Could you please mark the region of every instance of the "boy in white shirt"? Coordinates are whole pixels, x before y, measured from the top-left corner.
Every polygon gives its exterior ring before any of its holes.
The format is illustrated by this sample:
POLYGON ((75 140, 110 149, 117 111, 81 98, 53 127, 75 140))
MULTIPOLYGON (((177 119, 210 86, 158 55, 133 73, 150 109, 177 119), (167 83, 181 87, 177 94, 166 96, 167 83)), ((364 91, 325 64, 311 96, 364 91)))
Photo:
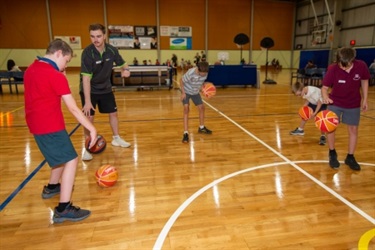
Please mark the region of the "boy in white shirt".
MULTIPOLYGON (((292 85, 292 89, 293 93, 297 96, 301 96, 303 99, 307 99, 303 106, 308 106, 313 109, 313 113, 309 120, 311 120, 315 118, 316 114, 322 110, 323 110, 327 109, 327 105, 323 104, 322 100, 321 89, 317 87, 313 86, 304 86, 304 84, 299 82, 297 82, 292 85)), ((308 120, 305 120, 301 119, 300 125, 294 130, 289 133, 292 135, 304 135, 304 127, 307 121, 308 120)), ((321 135, 319 142, 320 145, 325 145, 326 143, 326 137, 324 132, 322 132, 321 135)))

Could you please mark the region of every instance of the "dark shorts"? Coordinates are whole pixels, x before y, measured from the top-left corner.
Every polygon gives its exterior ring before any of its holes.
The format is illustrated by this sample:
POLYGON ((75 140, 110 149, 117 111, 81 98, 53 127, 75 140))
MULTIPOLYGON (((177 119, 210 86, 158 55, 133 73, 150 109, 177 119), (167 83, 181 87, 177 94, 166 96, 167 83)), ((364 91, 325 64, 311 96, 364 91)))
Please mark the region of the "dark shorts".
POLYGON ((196 107, 197 106, 203 104, 202 98, 201 98, 200 94, 192 95, 186 94, 186 97, 182 102, 185 106, 186 104, 189 105, 190 98, 192 100, 196 107))
MULTIPOLYGON (((327 108, 327 104, 322 104, 320 109, 317 111, 319 112, 323 110, 326 110, 327 108)), ((310 103, 307 105, 313 109, 314 112, 317 107, 317 105, 310 103)))
MULTIPOLYGON (((102 113, 112 113, 117 112, 117 107, 115 99, 113 92, 109 92, 111 93, 101 94, 91 94, 91 100, 92 106, 93 106, 95 110, 97 105, 98 106, 99 112, 102 113)), ((80 94, 82 106, 86 105, 85 104, 85 101, 84 94, 81 92, 80 94)), ((95 111, 93 110, 92 111, 91 109, 90 114, 92 117, 95 113, 95 111)))
POLYGON ((360 117, 360 108, 355 108, 351 109, 343 108, 337 106, 331 105, 329 105, 328 108, 329 110, 334 112, 338 117, 340 121, 341 122, 345 124, 353 126, 357 126, 359 125, 360 117))
POLYGON ((42 135, 34 135, 35 140, 41 152, 45 158, 47 162, 51 168, 64 164, 74 159, 78 156, 71 141, 69 136, 66 130, 63 130, 58 132, 42 135))

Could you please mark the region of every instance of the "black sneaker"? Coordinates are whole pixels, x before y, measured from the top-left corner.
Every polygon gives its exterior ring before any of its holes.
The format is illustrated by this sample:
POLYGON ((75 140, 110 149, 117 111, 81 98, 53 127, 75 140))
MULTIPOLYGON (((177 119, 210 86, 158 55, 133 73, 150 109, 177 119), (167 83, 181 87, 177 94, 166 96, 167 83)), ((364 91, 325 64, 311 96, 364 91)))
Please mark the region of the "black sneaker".
POLYGON ((184 133, 182 141, 184 143, 188 143, 189 141, 189 137, 188 133, 184 133))
POLYGON ((201 128, 198 128, 198 133, 208 134, 212 134, 212 131, 208 129, 205 127, 201 128))
POLYGON ((55 189, 51 189, 47 187, 49 186, 44 186, 42 193, 42 198, 44 199, 48 199, 60 193, 60 182, 57 187, 55 189))
POLYGON ((325 145, 326 143, 326 138, 323 134, 320 138, 319 145, 325 145))
POLYGON ((353 157, 349 157, 347 156, 345 160, 345 164, 349 166, 352 170, 358 171, 361 170, 360 166, 355 159, 353 155, 353 157))
POLYGON ((61 223, 65 221, 66 220, 74 221, 79 221, 84 219, 88 217, 91 213, 89 210, 80 209, 79 207, 75 206, 74 207, 72 203, 69 203, 69 204, 65 209, 63 212, 59 212, 58 213, 57 208, 55 208, 53 218, 53 222, 56 223, 61 223))
POLYGON ((331 153, 330 151, 329 156, 329 164, 331 168, 335 169, 339 168, 340 164, 338 160, 337 159, 337 154, 335 151, 331 153))

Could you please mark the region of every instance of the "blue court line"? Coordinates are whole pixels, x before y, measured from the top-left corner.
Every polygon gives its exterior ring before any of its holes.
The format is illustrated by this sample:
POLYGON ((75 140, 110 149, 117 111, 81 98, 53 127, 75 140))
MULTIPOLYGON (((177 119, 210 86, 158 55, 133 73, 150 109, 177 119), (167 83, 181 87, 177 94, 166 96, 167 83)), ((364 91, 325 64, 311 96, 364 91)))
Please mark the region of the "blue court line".
MULTIPOLYGON (((45 158, 38 166, 36 169, 35 168, 31 174, 15 189, 5 200, 0 206, 0 213, 8 204, 21 190, 32 178, 42 167, 46 162, 45 158)), ((79 124, 69 133, 69 137, 70 136, 79 128, 81 124, 79 124)))

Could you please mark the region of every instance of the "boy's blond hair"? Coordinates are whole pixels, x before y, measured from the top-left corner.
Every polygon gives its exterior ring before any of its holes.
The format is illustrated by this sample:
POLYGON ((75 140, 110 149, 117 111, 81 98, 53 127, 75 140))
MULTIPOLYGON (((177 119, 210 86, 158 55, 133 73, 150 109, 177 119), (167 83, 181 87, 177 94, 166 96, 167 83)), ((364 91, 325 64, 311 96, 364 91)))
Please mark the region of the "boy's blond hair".
POLYGON ((295 93, 298 91, 302 91, 303 87, 304 89, 304 84, 300 83, 301 82, 297 82, 293 84, 292 87, 292 92, 295 93))

